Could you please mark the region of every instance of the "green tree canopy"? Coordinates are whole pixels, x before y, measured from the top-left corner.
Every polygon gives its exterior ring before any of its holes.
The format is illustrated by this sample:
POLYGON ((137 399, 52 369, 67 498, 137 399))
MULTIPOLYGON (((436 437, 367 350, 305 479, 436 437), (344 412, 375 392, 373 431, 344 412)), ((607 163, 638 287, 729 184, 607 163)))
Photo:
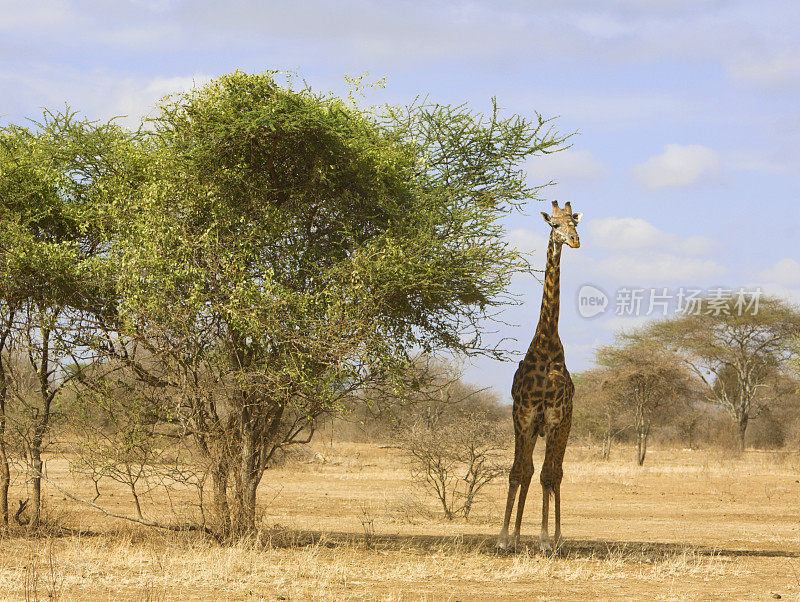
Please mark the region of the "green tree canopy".
POLYGON ((419 105, 377 113, 359 109, 334 97, 276 85, 273 74, 251 75, 237 72, 163 103, 145 147, 147 178, 124 177, 112 204, 119 231, 112 256, 118 265, 123 339, 108 338, 109 349, 154 385, 179 392, 176 419, 185 422, 214 460, 218 509, 226 523, 228 475, 234 477, 234 522, 252 528, 256 487, 275 448, 311 436, 317 417, 340 409, 342 399, 367 381, 378 380, 400 388, 413 352, 445 349, 466 353, 495 353, 480 341, 484 323, 494 309, 511 300, 506 290, 513 275, 528 269, 525 260, 503 240, 502 217, 538 190, 527 185, 519 163, 534 153, 554 151, 565 141, 543 120, 478 116, 461 107, 419 105))
POLYGON ((633 339, 623 336, 614 345, 601 347, 596 351, 597 363, 602 367, 598 372, 601 396, 606 398, 610 407, 620 410, 628 416, 637 436, 637 464, 642 465, 645 459, 648 439, 652 426, 667 414, 679 411, 680 405, 691 403, 696 385, 696 380, 679 357, 660 346, 644 339, 633 339))
POLYGON ((32 525, 38 524, 40 507, 41 452, 47 436, 56 396, 78 372, 66 370, 67 365, 86 359, 85 336, 93 315, 113 313, 115 304, 114 283, 105 254, 109 248, 101 208, 108 202, 106 182, 114 172, 109 164, 127 144, 130 136, 115 126, 79 120, 68 109, 61 113, 45 112, 43 120, 29 128, 12 125, 0 129, 0 328, 0 490, 0 513, 6 523, 9 475, 6 442, 9 403, 14 406, 17 418, 13 425, 24 445, 33 484, 32 525), (20 377, 20 369, 36 376, 35 387, 20 377))

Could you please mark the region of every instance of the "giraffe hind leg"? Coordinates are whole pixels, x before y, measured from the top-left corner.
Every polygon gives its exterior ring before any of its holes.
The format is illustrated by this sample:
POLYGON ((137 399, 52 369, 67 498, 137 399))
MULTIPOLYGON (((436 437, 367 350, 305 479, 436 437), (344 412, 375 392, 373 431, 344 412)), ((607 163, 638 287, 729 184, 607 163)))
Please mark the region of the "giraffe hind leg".
POLYGON ((540 549, 545 554, 550 554, 552 551, 552 546, 549 539, 548 527, 549 511, 549 503, 552 490, 549 482, 542 481, 542 492, 543 496, 542 501, 542 513, 540 539, 540 549))
POLYGON ((532 460, 525 463, 524 468, 517 507, 517 514, 513 539, 516 544, 519 541, 524 510, 527 495, 534 470, 532 460))

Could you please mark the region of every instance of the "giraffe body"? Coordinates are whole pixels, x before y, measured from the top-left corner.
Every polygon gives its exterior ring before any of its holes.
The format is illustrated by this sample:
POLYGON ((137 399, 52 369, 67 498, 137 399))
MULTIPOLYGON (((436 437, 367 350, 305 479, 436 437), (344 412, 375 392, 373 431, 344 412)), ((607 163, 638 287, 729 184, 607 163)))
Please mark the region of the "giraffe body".
POLYGON ((560 486, 563 474, 562 465, 571 425, 574 385, 566 367, 563 347, 558 332, 560 271, 560 257, 563 244, 576 248, 580 245, 575 227, 582 214, 573 214, 569 203, 562 209, 553 201, 553 215, 542 214, 552 228, 550 237, 540 320, 535 334, 524 359, 520 362, 512 383, 513 417, 515 436, 515 456, 509 477, 509 486, 505 518, 498 545, 504 549, 518 542, 527 494, 534 471, 532 456, 537 437, 545 438, 546 452, 540 475, 543 496, 540 544, 544 552, 553 550, 548 531, 549 503, 552 495, 555 511, 555 525, 554 538, 557 546, 561 539, 560 520, 560 486), (508 530, 515 501, 517 501, 517 514, 514 532, 510 542, 508 530))

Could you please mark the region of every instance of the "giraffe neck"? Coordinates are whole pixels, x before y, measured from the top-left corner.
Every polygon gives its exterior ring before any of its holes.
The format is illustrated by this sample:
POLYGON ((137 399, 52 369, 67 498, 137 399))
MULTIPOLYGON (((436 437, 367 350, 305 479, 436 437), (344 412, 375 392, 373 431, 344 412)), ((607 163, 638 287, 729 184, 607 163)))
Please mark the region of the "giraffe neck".
POLYGON ((548 339, 558 339, 558 327, 560 303, 560 263, 562 244, 556 241, 552 231, 548 247, 547 262, 545 272, 545 277, 540 317, 534 340, 543 338, 548 339))

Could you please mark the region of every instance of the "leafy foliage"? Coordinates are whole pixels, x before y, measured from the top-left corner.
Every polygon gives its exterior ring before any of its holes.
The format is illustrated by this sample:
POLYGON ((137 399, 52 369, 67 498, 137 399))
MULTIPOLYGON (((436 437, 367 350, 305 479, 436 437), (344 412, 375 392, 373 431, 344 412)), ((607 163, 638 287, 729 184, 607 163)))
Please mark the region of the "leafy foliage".
POLYGON ((333 97, 277 86, 271 74, 251 75, 236 72, 164 103, 151 124, 153 133, 141 143, 132 172, 122 177, 110 210, 118 226, 110 254, 118 265, 119 321, 108 321, 104 345, 110 361, 125 364, 158 395, 173 400, 170 414, 213 460, 217 505, 224 528, 253 528, 255 489, 277 448, 310 439, 321 417, 342 411, 348 397, 368 385, 396 392, 415 386, 409 374, 415 352, 449 351, 500 354, 482 344, 480 335, 493 309, 511 300, 505 291, 513 275, 528 268, 523 258, 502 240, 501 217, 537 190, 528 187, 518 164, 531 154, 556 150, 566 140, 547 128, 547 122, 476 116, 462 107, 416 105, 379 114, 362 110, 333 97), (233 482, 233 515, 228 517, 227 491, 233 482))

